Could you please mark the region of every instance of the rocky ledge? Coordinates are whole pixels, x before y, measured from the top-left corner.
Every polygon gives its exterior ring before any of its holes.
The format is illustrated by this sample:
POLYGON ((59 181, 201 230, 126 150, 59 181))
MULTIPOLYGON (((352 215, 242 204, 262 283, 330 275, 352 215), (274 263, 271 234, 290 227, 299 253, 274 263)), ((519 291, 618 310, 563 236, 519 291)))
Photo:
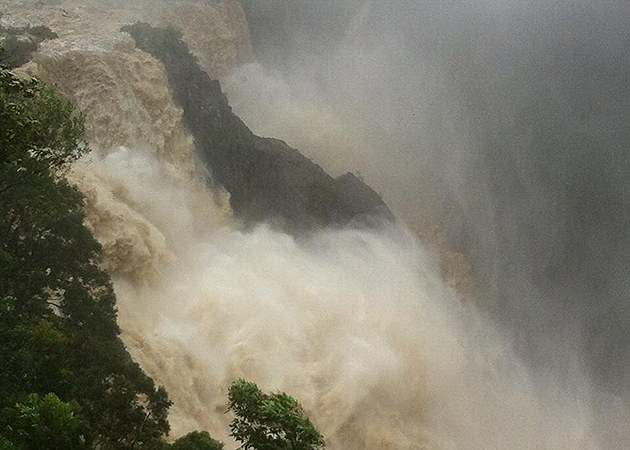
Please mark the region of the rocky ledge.
POLYGON ((231 194, 231 205, 236 215, 244 219, 246 223, 271 222, 290 231, 315 229, 324 226, 356 223, 371 225, 393 220, 392 214, 379 195, 357 177, 349 173, 337 178, 331 177, 319 166, 281 140, 256 136, 231 109, 218 81, 211 79, 201 67, 182 39, 181 33, 173 28, 158 28, 142 22, 122 28, 135 39, 137 47, 163 62, 175 100, 183 107, 185 122, 194 137, 196 146, 211 175, 213 181, 222 185, 231 194))

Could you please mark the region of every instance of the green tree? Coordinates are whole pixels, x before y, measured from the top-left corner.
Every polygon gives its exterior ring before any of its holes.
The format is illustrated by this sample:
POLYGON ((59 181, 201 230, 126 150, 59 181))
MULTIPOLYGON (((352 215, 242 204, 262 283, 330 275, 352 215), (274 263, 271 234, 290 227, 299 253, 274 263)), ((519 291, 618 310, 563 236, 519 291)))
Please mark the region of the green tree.
POLYGON ((162 436, 168 432, 167 414, 170 403, 164 389, 158 388, 131 358, 120 339, 116 320, 115 297, 109 276, 101 268, 101 247, 83 223, 85 214, 83 196, 62 176, 69 165, 89 150, 83 139, 84 129, 83 120, 70 103, 50 88, 35 80, 21 80, 8 71, 0 70, 0 361, 0 410, 24 402, 28 395, 54 393, 64 401, 78 403, 86 427, 85 434, 87 442, 105 449, 156 448, 162 436))
POLYGON ((42 398, 36 394, 31 394, 21 403, 16 404, 13 408, 7 408, 2 412, 3 422, 12 424, 4 428, 4 434, 8 437, 6 446, 12 445, 19 450, 37 450, 47 448, 70 450, 80 450, 88 448, 84 434, 84 425, 78 412, 80 407, 75 403, 71 404, 62 401, 54 394, 48 394, 42 398))
POLYGON ((215 440, 206 432, 202 432, 194 431, 176 440, 171 446, 167 447, 171 450, 223 450, 224 446, 222 443, 215 440))
POLYGON ((7 439, 1 435, 0 436, 0 450, 18 450, 16 446, 11 442, 7 439))
POLYGON ((245 450, 312 450, 323 449, 325 445, 324 439, 305 414, 299 403, 293 398, 285 393, 265 394, 254 383, 239 379, 234 382, 229 389, 229 408, 236 416, 230 425, 231 435, 241 444, 241 448, 245 450))

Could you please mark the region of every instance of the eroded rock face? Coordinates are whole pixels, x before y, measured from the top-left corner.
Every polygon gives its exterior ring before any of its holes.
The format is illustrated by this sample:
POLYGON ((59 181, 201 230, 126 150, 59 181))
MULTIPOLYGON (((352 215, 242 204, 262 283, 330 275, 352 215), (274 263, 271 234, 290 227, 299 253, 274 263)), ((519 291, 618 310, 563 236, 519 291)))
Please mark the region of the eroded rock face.
POLYGON ((304 230, 330 225, 345 225, 352 221, 371 221, 374 217, 392 219, 391 213, 378 194, 359 179, 348 174, 334 180, 319 166, 282 141, 255 136, 232 111, 218 81, 211 79, 199 66, 178 33, 171 29, 159 29, 143 22, 122 28, 133 36, 138 46, 163 62, 174 96, 184 111, 184 119, 195 139, 196 146, 216 182, 225 187, 231 196, 231 205, 235 213, 251 223, 271 220, 290 230, 304 230))

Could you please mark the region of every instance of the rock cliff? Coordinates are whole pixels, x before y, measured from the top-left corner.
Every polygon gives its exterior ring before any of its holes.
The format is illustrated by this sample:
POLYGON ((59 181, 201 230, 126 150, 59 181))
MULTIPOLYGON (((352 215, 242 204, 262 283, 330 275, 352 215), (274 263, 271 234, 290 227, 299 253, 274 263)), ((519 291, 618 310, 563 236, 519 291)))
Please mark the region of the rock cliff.
POLYGON ((231 196, 231 205, 235 213, 251 223, 270 220, 290 230, 301 230, 330 225, 345 225, 354 221, 374 223, 373 218, 392 219, 392 214, 377 193, 351 173, 334 179, 319 166, 280 140, 256 136, 232 111, 218 81, 211 79, 188 49, 180 33, 171 28, 156 28, 144 22, 122 28, 133 36, 137 46, 163 62, 174 97, 183 109, 185 122, 195 139, 196 146, 216 182, 225 187, 231 196))

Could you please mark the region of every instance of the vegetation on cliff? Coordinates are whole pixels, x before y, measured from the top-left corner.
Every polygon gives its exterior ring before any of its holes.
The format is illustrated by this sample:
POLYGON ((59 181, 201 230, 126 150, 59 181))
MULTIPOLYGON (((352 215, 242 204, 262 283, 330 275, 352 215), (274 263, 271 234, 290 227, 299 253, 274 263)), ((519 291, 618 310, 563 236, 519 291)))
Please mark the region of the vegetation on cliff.
POLYGON ((40 438, 51 440, 60 432, 70 434, 76 448, 98 444, 104 449, 148 448, 169 430, 167 413, 170 403, 164 389, 155 387, 153 382, 130 357, 119 337, 120 332, 116 322, 115 298, 109 276, 100 267, 101 247, 84 225, 84 203, 81 194, 62 177, 63 171, 88 149, 82 140, 84 129, 82 117, 74 111, 72 105, 49 88, 34 80, 23 81, 3 69, 0 73, 0 239, 0 360, 0 435, 20 448, 37 448, 34 433, 50 433, 40 438), (23 422, 25 409, 33 412, 33 423, 47 420, 64 427, 27 425, 23 422))

